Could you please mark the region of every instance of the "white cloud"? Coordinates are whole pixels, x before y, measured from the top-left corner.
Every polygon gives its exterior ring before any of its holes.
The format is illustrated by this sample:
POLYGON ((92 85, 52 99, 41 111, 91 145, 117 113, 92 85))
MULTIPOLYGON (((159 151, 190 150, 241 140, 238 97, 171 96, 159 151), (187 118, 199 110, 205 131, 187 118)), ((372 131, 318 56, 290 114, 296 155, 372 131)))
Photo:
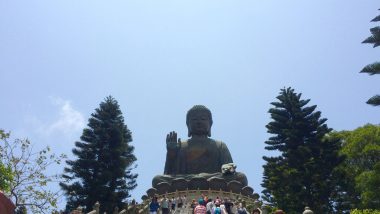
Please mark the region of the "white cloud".
POLYGON ((85 120, 83 115, 78 111, 73 108, 70 102, 71 101, 60 99, 62 98, 53 97, 55 98, 51 98, 53 104, 59 107, 59 116, 57 120, 48 125, 46 131, 49 133, 58 132, 62 132, 65 134, 71 134, 71 133, 79 131, 83 129, 85 125, 85 120))
POLYGON ((70 101, 57 97, 50 97, 51 104, 58 107, 58 115, 51 116, 51 118, 56 118, 51 121, 46 122, 35 116, 30 116, 26 118, 27 122, 28 123, 33 126, 38 134, 43 136, 48 137, 54 134, 62 134, 69 137, 77 133, 82 130, 85 126, 85 119, 82 113, 75 109, 73 107, 70 101))

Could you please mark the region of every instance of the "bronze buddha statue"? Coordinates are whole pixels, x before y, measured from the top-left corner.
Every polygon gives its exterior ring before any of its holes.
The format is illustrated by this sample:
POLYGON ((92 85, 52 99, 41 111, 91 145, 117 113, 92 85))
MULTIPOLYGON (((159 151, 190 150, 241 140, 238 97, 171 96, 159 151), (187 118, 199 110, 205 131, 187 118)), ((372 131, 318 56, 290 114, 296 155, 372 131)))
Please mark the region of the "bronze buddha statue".
POLYGON ((210 110, 204 106, 200 105, 196 105, 187 112, 186 121, 188 129, 188 137, 191 137, 186 141, 181 141, 181 139, 177 138, 177 133, 173 131, 168 134, 166 138, 167 151, 164 174, 153 177, 152 186, 155 187, 161 182, 165 182, 170 183, 173 179, 182 178, 189 180, 196 177, 208 179, 219 178, 223 179, 227 182, 232 181, 240 182, 243 186, 247 186, 247 178, 243 173, 235 172, 236 165, 233 164, 231 155, 225 143, 215 140, 211 138, 212 115, 210 110))

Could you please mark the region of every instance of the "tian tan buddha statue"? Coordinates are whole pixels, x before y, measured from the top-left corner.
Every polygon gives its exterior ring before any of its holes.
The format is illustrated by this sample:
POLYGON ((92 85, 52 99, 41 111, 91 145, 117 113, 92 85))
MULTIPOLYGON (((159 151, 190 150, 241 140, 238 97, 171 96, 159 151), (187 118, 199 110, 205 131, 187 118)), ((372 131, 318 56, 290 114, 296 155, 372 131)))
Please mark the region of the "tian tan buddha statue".
POLYGON ((164 174, 153 177, 152 186, 155 187, 162 182, 170 183, 175 179, 182 178, 188 180, 195 178, 203 178, 210 180, 216 178, 225 180, 226 182, 235 181, 240 182, 243 186, 247 186, 247 178, 243 173, 235 172, 236 165, 234 164, 230 153, 225 143, 215 140, 211 138, 212 115, 210 110, 204 106, 200 105, 196 105, 187 112, 186 121, 188 129, 188 136, 191 138, 186 141, 182 141, 181 139, 177 139, 177 133, 173 131, 168 134, 166 138, 166 143, 167 151, 164 174))

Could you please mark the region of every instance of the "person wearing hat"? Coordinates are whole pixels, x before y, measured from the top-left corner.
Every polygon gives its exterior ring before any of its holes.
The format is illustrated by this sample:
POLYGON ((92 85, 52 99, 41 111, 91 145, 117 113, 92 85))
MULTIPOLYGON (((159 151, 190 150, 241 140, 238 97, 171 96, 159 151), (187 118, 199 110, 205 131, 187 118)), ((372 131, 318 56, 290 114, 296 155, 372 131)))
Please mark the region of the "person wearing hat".
POLYGON ((198 201, 198 205, 196 206, 194 210, 194 214, 206 214, 207 210, 205 206, 205 202, 203 198, 200 198, 198 201))

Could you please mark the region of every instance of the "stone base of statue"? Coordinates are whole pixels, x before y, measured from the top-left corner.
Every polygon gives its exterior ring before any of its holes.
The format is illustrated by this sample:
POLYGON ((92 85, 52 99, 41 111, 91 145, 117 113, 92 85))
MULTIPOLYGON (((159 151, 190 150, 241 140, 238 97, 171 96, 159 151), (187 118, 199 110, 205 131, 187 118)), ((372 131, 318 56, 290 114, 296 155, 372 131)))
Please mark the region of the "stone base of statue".
POLYGON ((209 198, 214 199, 218 198, 223 199, 227 198, 234 203, 244 203, 248 206, 257 208, 259 194, 255 193, 252 187, 246 185, 246 179, 244 184, 235 179, 239 176, 239 172, 232 175, 228 175, 220 176, 220 173, 216 173, 213 177, 206 173, 201 173, 197 175, 188 175, 166 176, 158 176, 162 182, 157 183, 157 175, 153 181, 153 187, 146 191, 147 194, 141 198, 146 205, 144 210, 147 211, 150 199, 154 197, 161 198, 166 197, 170 199, 186 196, 188 205, 189 206, 192 199, 198 200, 201 195, 206 196, 209 198))
POLYGON ((189 174, 181 175, 160 175, 155 177, 152 182, 152 187, 147 191, 147 195, 151 197, 155 195, 162 195, 175 192, 182 191, 206 190, 219 191, 237 194, 240 194, 247 197, 256 198, 253 192, 253 188, 249 187, 247 184, 247 179, 243 173, 236 172, 232 174, 212 173, 189 174))
MULTIPOLYGON (((237 172, 233 174, 232 174, 212 173, 189 174, 177 175, 158 175, 153 178, 152 182, 152 186, 157 189, 158 184, 164 182, 172 184, 176 180, 180 179, 181 180, 185 180, 188 182, 195 179, 207 180, 208 184, 210 181, 217 180, 222 180, 227 183, 232 181, 236 181, 240 183, 244 186, 247 186, 248 182, 246 177, 243 173, 237 172)), ((183 183, 185 186, 181 187, 182 190, 188 186, 183 183)))

